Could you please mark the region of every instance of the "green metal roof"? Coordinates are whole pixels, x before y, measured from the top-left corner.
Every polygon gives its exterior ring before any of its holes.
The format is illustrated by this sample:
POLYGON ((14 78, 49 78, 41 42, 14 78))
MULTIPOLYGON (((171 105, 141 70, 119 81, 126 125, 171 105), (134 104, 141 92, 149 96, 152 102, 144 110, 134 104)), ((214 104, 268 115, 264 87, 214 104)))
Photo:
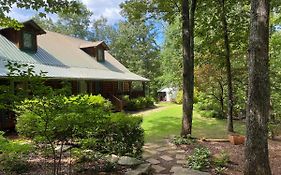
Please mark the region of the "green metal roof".
POLYGON ((53 32, 46 32, 46 34, 40 35, 37 36, 38 49, 36 53, 27 53, 17 48, 15 44, 6 39, 4 36, 0 35, 0 76, 7 76, 7 70, 5 67, 8 61, 31 64, 35 66, 35 71, 41 72, 40 70, 47 72, 47 77, 54 78, 66 78, 85 79, 108 80, 122 80, 143 81, 147 81, 149 80, 131 72, 106 51, 105 52, 105 62, 99 62, 79 48, 82 46, 93 46, 103 42, 90 42, 53 32))

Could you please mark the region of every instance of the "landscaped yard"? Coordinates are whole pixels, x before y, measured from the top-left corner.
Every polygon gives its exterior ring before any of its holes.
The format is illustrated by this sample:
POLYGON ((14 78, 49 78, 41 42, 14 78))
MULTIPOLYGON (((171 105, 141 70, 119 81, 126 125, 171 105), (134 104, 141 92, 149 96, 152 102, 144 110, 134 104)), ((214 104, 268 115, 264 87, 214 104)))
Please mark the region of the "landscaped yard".
MULTIPOLYGON (((142 126, 145 131, 145 142, 155 142, 160 141, 164 138, 170 137, 174 135, 179 135, 181 128, 182 106, 180 105, 169 103, 161 103, 158 105, 161 109, 149 112, 143 114, 143 122, 142 126)), ((200 116, 196 111, 194 111, 193 120, 193 126, 192 130, 193 134, 192 135, 198 138, 227 138, 226 125, 226 120, 220 120, 212 118, 208 118, 200 116)), ((245 124, 240 121, 234 121, 234 127, 236 132, 241 133, 245 133, 245 124)))

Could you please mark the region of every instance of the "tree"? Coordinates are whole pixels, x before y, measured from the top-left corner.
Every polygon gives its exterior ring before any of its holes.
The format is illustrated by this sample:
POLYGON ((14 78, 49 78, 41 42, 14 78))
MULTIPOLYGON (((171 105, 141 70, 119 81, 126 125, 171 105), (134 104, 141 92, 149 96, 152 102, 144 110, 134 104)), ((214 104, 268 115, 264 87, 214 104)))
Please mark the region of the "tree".
POLYGON ((182 88, 182 63, 182 52, 178 52, 183 49, 182 48, 182 41, 181 24, 181 20, 178 16, 174 21, 174 22, 167 25, 165 32, 165 40, 160 53, 160 68, 162 73, 161 73, 160 79, 162 86, 166 86, 168 85, 182 88))
POLYGON ((192 128, 192 117, 193 109, 194 87, 194 22, 195 18, 196 0, 191 0, 191 8, 189 8, 189 1, 187 0, 183 0, 182 3, 182 22, 183 54, 183 108, 182 127, 181 136, 187 137, 186 136, 190 134, 191 134, 192 128), (189 13, 190 10, 190 15, 189 13))
POLYGON ((29 9, 38 10, 43 8, 44 12, 40 12, 40 16, 45 16, 47 12, 48 13, 58 13, 56 12, 67 13, 71 12, 74 13, 79 13, 79 10, 75 7, 77 7, 77 2, 74 0, 67 1, 69 0, 54 1, 36 0, 37 1, 17 0, 18 1, 10 0, 0 1, 0 26, 3 27, 11 27, 18 28, 22 27, 22 23, 21 25, 17 20, 10 17, 8 15, 14 5, 18 8, 29 9))
POLYGON ((34 17, 33 19, 42 27, 47 30, 53 31, 79 38, 83 39, 87 39, 89 36, 89 29, 91 21, 90 19, 93 13, 88 9, 87 8, 83 3, 79 2, 77 5, 78 10, 79 9, 80 13, 71 12, 67 13, 59 12, 58 15, 58 19, 55 23, 51 18, 43 19, 41 19, 39 15, 34 17))
POLYGON ((246 134, 247 136, 245 154, 245 165, 244 174, 249 175, 270 175, 271 173, 268 155, 268 124, 270 101, 269 65, 269 10, 269 0, 251 0, 251 16, 250 27, 249 50, 249 76, 248 99, 246 126, 246 134))
POLYGON ((89 40, 98 41, 102 41, 106 42, 107 45, 111 48, 112 41, 118 36, 118 25, 116 28, 115 25, 111 25, 107 24, 107 19, 103 17, 99 18, 101 19, 97 19, 94 21, 92 21, 92 28, 91 26, 92 31, 90 35, 91 35, 90 37, 91 39, 89 40))
POLYGON ((153 30, 153 26, 149 24, 146 24, 142 21, 138 22, 119 22, 118 27, 118 31, 117 29, 116 34, 112 39, 111 44, 111 48, 110 52, 126 67, 131 71, 136 73, 149 79, 150 79, 150 84, 149 88, 151 95, 156 95, 157 90, 158 86, 158 81, 156 78, 158 75, 160 70, 159 67, 159 46, 155 42, 156 33, 153 30))
POLYGON ((225 0, 219 0, 219 3, 222 9, 221 14, 221 20, 223 27, 224 38, 225 54, 225 61, 227 76, 227 80, 228 98, 228 106, 227 124, 227 128, 228 132, 234 132, 233 125, 233 99, 232 80, 232 74, 231 69, 230 52, 231 54, 230 46, 228 28, 228 26, 226 14, 225 0))
POLYGON ((183 48, 183 89, 184 93, 183 106, 183 117, 182 130, 181 135, 186 136, 191 133, 192 119, 193 106, 194 72, 194 27, 196 4, 196 0, 166 1, 159 0, 146 2, 141 0, 131 0, 127 1, 121 5, 123 12, 127 16, 129 20, 142 19, 149 19, 153 18, 160 19, 170 22, 172 22, 179 13, 182 15, 182 26, 183 40, 182 44, 183 48))

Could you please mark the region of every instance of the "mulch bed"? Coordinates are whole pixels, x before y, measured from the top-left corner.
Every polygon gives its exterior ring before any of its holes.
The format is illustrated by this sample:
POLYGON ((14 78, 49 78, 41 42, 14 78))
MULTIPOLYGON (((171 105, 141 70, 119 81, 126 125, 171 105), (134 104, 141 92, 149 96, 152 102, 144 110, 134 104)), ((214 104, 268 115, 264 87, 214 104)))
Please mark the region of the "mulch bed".
MULTIPOLYGON (((245 146, 243 145, 232 145, 231 143, 227 142, 210 142, 198 141, 198 145, 181 145, 180 147, 185 150, 187 155, 191 155, 195 147, 199 146, 200 145, 208 148, 212 153, 212 155, 220 153, 223 150, 227 152, 229 154, 231 162, 227 165, 227 169, 224 174, 231 175, 239 175, 243 174, 243 168, 245 160, 244 159, 244 150, 245 146)), ((280 175, 281 173, 281 137, 274 140, 269 140, 269 152, 270 162, 272 173, 274 175, 280 175)), ((213 174, 215 173, 211 171, 213 170, 208 170, 213 174)))

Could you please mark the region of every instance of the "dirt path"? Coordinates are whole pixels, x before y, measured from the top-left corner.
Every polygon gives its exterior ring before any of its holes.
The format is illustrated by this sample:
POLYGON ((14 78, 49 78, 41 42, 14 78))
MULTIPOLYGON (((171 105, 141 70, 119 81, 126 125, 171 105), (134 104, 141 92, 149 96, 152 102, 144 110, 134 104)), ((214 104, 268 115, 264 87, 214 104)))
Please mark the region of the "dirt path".
POLYGON ((140 115, 145 116, 151 113, 157 112, 161 111, 170 107, 171 106, 156 106, 155 108, 149 109, 142 111, 135 112, 131 112, 131 114, 136 115, 140 115))

